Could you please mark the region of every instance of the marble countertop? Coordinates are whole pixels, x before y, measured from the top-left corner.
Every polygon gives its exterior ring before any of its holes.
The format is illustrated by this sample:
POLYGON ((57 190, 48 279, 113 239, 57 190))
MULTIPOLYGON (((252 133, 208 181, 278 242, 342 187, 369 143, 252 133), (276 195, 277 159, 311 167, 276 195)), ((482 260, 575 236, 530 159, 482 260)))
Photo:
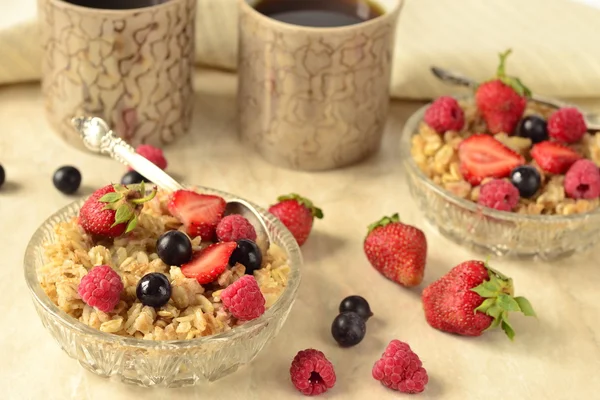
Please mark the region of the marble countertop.
MULTIPOLYGON (((199 71, 193 132, 166 150, 170 172, 190 182, 236 193, 267 206, 280 194, 294 191, 309 197, 326 212, 324 220, 316 222, 312 236, 304 247, 303 280, 297 301, 282 331, 250 365, 215 383, 181 389, 143 389, 95 377, 65 355, 42 326, 34 310, 22 274, 22 258, 28 240, 39 224, 51 213, 74 199, 60 194, 52 185, 53 170, 67 163, 79 167, 84 177, 81 194, 120 178, 125 168, 111 160, 90 155, 68 147, 51 131, 43 115, 43 104, 38 85, 23 85, 0 88, 0 162, 6 170, 7 181, 0 191, 1 262, 0 319, 0 352, 4 360, 0 376, 1 398, 13 400, 42 399, 210 399, 247 400, 301 398, 289 381, 289 365, 297 351, 311 347, 322 350, 335 365, 338 378, 335 388, 320 398, 335 399, 394 399, 407 397, 388 390, 371 378, 371 367, 391 339, 405 340, 420 355, 431 381, 419 399, 594 399, 600 391, 600 321, 600 272, 598 264, 600 249, 555 263, 502 260, 491 260, 496 268, 514 278, 517 294, 528 296, 540 317, 536 319, 513 315, 512 322, 518 334, 513 344, 498 330, 477 338, 455 337, 430 328, 423 317, 419 291, 455 265, 466 260, 481 257, 447 240, 426 223, 410 196, 399 160, 399 140, 403 123, 419 103, 393 103, 381 153, 359 165, 341 170, 313 174, 284 170, 268 164, 239 144, 235 129, 235 77, 219 72, 199 71), (429 244, 425 281, 419 288, 405 289, 383 278, 368 264, 361 247, 368 223, 398 211, 404 220, 425 230, 429 244), (340 349, 330 336, 330 326, 342 297, 358 293, 369 300, 376 316, 369 320, 367 336, 362 343, 351 349, 340 349)), ((600 103, 589 103, 597 110, 600 103)))

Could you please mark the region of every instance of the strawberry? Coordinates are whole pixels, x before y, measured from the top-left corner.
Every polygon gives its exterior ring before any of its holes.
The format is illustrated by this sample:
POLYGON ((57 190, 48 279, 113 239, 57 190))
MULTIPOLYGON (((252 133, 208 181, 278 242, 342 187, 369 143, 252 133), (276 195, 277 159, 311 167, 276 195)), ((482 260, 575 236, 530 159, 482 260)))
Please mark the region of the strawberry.
POLYGON ((523 297, 513 297, 513 284, 511 279, 489 267, 486 263, 479 261, 466 261, 456 266, 445 275, 424 289, 422 296, 423 305, 427 322, 434 328, 451 333, 468 336, 480 336, 484 331, 500 326, 512 341, 515 333, 508 321, 508 313, 514 311, 522 312, 525 316, 535 316, 535 312, 528 300, 523 297))
POLYGON ((555 142, 545 141, 534 145, 530 152, 531 156, 542 169, 546 172, 554 174, 565 174, 571 166, 577 161, 582 158, 582 156, 570 148, 555 142))
POLYGON ((460 164, 460 171, 464 178, 466 180, 473 185, 479 185, 484 178, 504 178, 509 176, 511 171, 516 167, 526 163, 523 157, 488 134, 474 134, 460 143, 458 148, 458 152, 460 164))
POLYGON ((227 268, 230 257, 238 245, 234 242, 221 242, 213 244, 194 254, 190 262, 181 266, 181 271, 183 275, 189 278, 195 278, 201 284, 207 284, 217 279, 227 268))
POLYGON ((391 280, 407 287, 416 286, 422 282, 426 263, 427 244, 425 236, 422 231, 415 227, 401 223, 397 213, 390 217, 385 217, 369 226, 367 235, 364 242, 364 251, 371 265, 386 277, 391 280))
POLYGON ((486 123, 490 133, 494 134, 502 132, 512 134, 520 120, 526 107, 526 98, 531 96, 531 92, 523 84, 518 78, 506 75, 505 68, 506 59, 511 52, 511 49, 499 55, 500 61, 496 76, 492 79, 479 85, 476 91, 475 96, 476 104, 486 123))
POLYGON ((215 237, 216 227, 221 220, 225 211, 226 206, 226 202, 222 197, 211 195, 201 194, 188 190, 178 190, 171 195, 168 205, 168 209, 171 214, 183 223, 188 234, 192 237, 199 236, 204 240, 213 240, 215 237))
POLYGON ((136 227, 138 220, 138 215, 143 203, 152 200, 156 194, 156 186, 148 195, 143 182, 137 188, 133 189, 120 184, 108 185, 95 191, 85 202, 81 208, 79 214, 79 223, 87 233, 93 234, 110 238, 114 238, 131 231, 136 227))
POLYGON ((278 197, 278 203, 269 207, 269 212, 278 218, 287 228, 292 234, 296 240, 299 246, 302 246, 307 240, 312 229, 314 218, 323 219, 323 214, 322 210, 314 206, 311 201, 296 194, 291 194, 278 197))

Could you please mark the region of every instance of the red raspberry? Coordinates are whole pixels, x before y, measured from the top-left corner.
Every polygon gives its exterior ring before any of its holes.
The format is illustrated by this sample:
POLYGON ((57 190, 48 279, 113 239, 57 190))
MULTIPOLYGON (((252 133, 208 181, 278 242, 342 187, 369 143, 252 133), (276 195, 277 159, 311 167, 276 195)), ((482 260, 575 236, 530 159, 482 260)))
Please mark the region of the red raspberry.
POLYGON ((428 376, 426 370, 422 367, 422 363, 417 355, 411 349, 409 345, 398 340, 392 340, 387 347, 381 358, 374 364, 372 372, 373 378, 381 382, 385 387, 405 393, 419 393, 423 391, 428 381, 428 376))
POLYGON ((256 242, 257 235, 254 226, 244 217, 238 214, 233 214, 223 218, 216 227, 216 233, 218 240, 225 242, 235 242, 242 239, 248 239, 256 242))
MULTIPOLYGON (((168 164, 166 159, 164 156, 163 151, 159 148, 155 147, 151 145, 140 145, 136 148, 136 152, 155 164, 155 165, 164 170, 166 169, 168 164)), ((133 170, 130 167, 129 170, 133 170)))
POLYGON ((104 265, 94 267, 83 277, 78 287, 78 294, 87 305, 94 307, 103 312, 107 313, 112 311, 119 302, 121 293, 124 287, 120 277, 117 272, 113 270, 110 266, 104 265))
POLYGON ((255 319, 261 316, 265 311, 265 298, 261 292, 257 282, 253 276, 249 275, 245 275, 239 279, 222 291, 221 298, 224 307, 230 311, 235 318, 243 321, 247 321, 255 319))
POLYGON ((464 113, 456 99, 448 96, 442 96, 435 100, 427 109, 424 116, 424 121, 434 130, 439 133, 443 133, 450 130, 457 131, 461 130, 464 125, 464 113))
POLYGON ((582 159, 573 164, 565 175, 564 188, 566 193, 570 198, 577 199, 595 199, 600 197, 600 172, 595 163, 590 160, 582 159))
POLYGON ((511 183, 505 180, 495 179, 481 186, 479 195, 478 204, 501 211, 511 211, 517 204, 520 197, 518 189, 511 183))
POLYGON ((290 374, 292 382, 298 391, 308 396, 312 396, 322 394, 335 385, 336 377, 333 365, 331 363, 322 352, 314 349, 307 349, 297 353, 290 368, 290 374))
POLYGON ((553 113, 549 118, 547 122, 547 129, 550 137, 558 141, 566 143, 574 143, 578 141, 583 137, 587 130, 587 127, 583 116, 580 111, 575 108, 561 108, 553 113))

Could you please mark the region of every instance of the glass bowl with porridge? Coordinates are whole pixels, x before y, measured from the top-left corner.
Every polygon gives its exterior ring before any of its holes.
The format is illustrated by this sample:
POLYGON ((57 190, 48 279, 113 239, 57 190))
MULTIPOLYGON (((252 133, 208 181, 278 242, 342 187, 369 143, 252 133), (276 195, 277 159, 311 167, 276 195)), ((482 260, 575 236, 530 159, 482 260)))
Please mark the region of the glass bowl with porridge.
POLYGON ((252 360, 279 331, 286 319, 296 296, 300 280, 301 254, 295 239, 275 217, 255 206, 265 222, 271 241, 261 241, 251 222, 239 215, 225 215, 226 201, 238 197, 211 189, 201 187, 173 192, 135 185, 107 185, 85 199, 73 203, 56 212, 37 229, 28 245, 24 261, 25 276, 37 312, 43 324, 67 354, 93 373, 142 386, 182 387, 219 379, 252 360))

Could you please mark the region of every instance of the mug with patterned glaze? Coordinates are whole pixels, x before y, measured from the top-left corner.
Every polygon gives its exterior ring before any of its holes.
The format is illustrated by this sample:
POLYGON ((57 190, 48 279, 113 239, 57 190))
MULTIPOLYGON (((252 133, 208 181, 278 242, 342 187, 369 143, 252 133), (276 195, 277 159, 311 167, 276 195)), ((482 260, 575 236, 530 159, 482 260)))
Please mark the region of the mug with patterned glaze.
POLYGON ((70 123, 71 118, 77 115, 96 116, 103 118, 125 139, 134 145, 145 143, 161 147, 187 132, 191 124, 193 95, 192 78, 194 58, 194 41, 196 0, 39 0, 39 17, 44 52, 42 68, 42 88, 48 120, 57 132, 72 145, 82 148, 82 142, 70 123))
POLYGON ((313 27, 286 23, 266 16, 256 10, 257 0, 240 0, 239 91, 238 95, 239 129, 243 139, 271 163, 291 169, 310 171, 335 169, 355 163, 378 151, 380 146, 389 106, 389 89, 395 28, 403 0, 373 0, 382 10, 382 15, 356 24, 337 27, 313 27))

